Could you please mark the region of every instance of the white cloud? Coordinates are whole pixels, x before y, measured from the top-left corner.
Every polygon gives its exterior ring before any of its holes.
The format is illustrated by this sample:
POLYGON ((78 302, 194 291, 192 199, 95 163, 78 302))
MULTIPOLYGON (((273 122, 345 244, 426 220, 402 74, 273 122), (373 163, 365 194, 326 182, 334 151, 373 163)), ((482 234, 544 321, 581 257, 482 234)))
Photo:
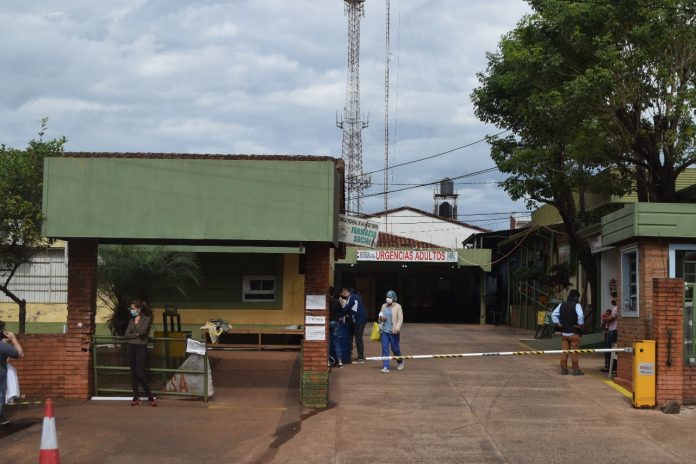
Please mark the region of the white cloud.
MULTIPOLYGON (((0 143, 21 147, 37 133, 40 117, 49 116, 49 135, 65 135, 69 140, 67 150, 300 154, 341 156, 341 131, 335 127, 336 114, 343 111, 346 82, 346 20, 342 2, 267 0, 155 0, 91 1, 7 0, 0 11, 0 88, 0 143)), ((448 150, 496 131, 475 119, 469 96, 476 84, 475 73, 485 69, 485 52, 494 50, 501 35, 514 26, 528 8, 524 0, 493 0, 486 2, 458 2, 439 0, 392 1, 392 45, 390 113, 391 162, 398 163, 448 150)), ((366 2, 361 32, 361 107, 371 124, 363 133, 364 166, 368 170, 382 169, 384 153, 384 2, 366 2)), ((492 166, 485 143, 438 158, 394 169, 391 177, 419 184, 492 166)), ((495 185, 465 186, 459 212, 521 210, 495 185)), ((419 188, 392 194, 389 205, 411 204, 426 210, 432 209, 432 188, 419 188)), ((365 198, 366 210, 382 209, 382 196, 365 198)), ((380 192, 381 186, 375 186, 366 193, 380 192)), ((382 172, 372 178, 382 183, 382 172)))

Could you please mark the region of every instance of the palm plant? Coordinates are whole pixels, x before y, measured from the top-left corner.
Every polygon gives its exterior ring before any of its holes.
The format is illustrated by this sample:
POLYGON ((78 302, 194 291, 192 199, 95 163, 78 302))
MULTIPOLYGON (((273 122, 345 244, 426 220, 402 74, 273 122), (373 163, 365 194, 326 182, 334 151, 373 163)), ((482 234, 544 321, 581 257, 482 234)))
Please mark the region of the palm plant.
POLYGON ((148 248, 144 247, 119 245, 120 246, 101 246, 99 252, 98 275, 98 292, 100 300, 113 312, 107 320, 107 325, 113 335, 123 335, 130 317, 128 309, 131 301, 138 298, 150 303, 158 298, 170 297, 173 293, 182 296, 186 296, 186 290, 199 285, 202 275, 195 254, 169 251, 161 247, 148 248))

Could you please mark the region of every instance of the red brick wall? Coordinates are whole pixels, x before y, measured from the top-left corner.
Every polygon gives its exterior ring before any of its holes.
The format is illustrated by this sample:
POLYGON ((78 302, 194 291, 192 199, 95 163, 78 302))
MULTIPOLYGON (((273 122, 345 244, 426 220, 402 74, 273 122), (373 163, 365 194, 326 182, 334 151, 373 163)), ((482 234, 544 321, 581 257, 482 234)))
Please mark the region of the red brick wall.
POLYGON ((68 313, 67 324, 68 330, 66 334, 38 334, 22 335, 19 339, 25 351, 24 358, 12 361, 18 371, 21 392, 28 398, 56 398, 89 399, 92 391, 93 379, 90 344, 95 325, 96 297, 97 241, 84 239, 68 241, 69 262, 68 267, 68 313))
POLYGON ((17 337, 25 352, 23 359, 10 361, 17 368, 21 393, 30 399, 59 398, 84 399, 89 398, 88 393, 85 389, 91 370, 90 360, 82 350, 82 337, 69 334, 26 334, 17 337))
POLYGON ((682 279, 654 278, 652 287, 654 291, 653 310, 653 334, 656 341, 656 401, 659 406, 673 399, 682 404, 684 387, 683 336, 683 319, 682 310, 684 302, 684 283, 682 279))
MULTIPOLYGON (((325 341, 304 341, 302 360, 303 368, 301 390, 302 403, 307 406, 314 407, 325 407, 328 403, 328 310, 318 311, 305 310, 305 315, 325 316, 325 341)), ((329 246, 308 245, 305 252, 305 294, 317 295, 321 294, 326 296, 326 308, 328 309, 328 290, 331 284, 333 269, 333 257, 332 250, 329 246)))
MULTIPOLYGON (((632 346, 634 340, 654 339, 653 328, 653 278, 666 278, 668 274, 668 244, 650 240, 640 240, 638 244, 639 317, 624 317, 620 316, 618 324, 618 347, 632 346)), ((632 354, 618 353, 618 368, 615 382, 632 391, 632 354)), ((621 309, 623 298, 622 293, 621 256, 619 252, 617 267, 618 272, 617 285, 618 294, 617 301, 621 309)))

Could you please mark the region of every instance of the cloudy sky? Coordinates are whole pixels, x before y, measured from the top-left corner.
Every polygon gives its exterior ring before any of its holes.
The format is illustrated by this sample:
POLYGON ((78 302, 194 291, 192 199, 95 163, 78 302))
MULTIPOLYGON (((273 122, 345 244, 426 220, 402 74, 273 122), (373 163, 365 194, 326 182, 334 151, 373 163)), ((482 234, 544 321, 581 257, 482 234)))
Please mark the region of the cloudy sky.
MULTIPOLYGON (((67 151, 114 151, 259 154, 292 154, 341 156, 341 132, 336 126, 336 115, 345 107, 347 22, 342 0, 41 0, 4 0, 0 19, 0 143, 21 149, 37 133, 41 118, 49 117, 48 137, 67 136, 67 151)), ((398 164, 463 146, 497 130, 475 119, 469 95, 477 83, 475 73, 485 68, 485 52, 494 50, 501 35, 510 30, 529 8, 523 0, 391 0, 392 48, 390 112, 391 163, 398 164)), ((369 117, 369 127, 363 131, 364 171, 382 170, 384 163, 385 0, 367 0, 361 29, 360 74, 362 112, 369 117)), ((466 178, 458 182, 460 220, 492 229, 507 228, 507 213, 525 210, 521 202, 512 202, 494 182, 502 179, 498 172, 466 178)), ((494 167, 485 142, 440 157, 389 171, 394 189, 494 167)), ((389 207, 408 205, 432 211, 433 186, 390 194, 389 207)), ((365 198, 363 212, 383 210, 382 196, 365 198)), ((383 173, 376 173, 367 194, 382 192, 383 173)))

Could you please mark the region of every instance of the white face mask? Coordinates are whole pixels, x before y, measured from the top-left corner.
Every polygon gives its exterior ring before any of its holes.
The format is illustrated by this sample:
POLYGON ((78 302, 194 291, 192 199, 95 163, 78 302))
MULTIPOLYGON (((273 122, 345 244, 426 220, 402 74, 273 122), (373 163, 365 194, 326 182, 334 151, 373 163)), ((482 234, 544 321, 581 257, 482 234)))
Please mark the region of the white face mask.
POLYGON ((393 303, 393 299, 388 297, 386 299, 386 303, 390 305, 393 303))

